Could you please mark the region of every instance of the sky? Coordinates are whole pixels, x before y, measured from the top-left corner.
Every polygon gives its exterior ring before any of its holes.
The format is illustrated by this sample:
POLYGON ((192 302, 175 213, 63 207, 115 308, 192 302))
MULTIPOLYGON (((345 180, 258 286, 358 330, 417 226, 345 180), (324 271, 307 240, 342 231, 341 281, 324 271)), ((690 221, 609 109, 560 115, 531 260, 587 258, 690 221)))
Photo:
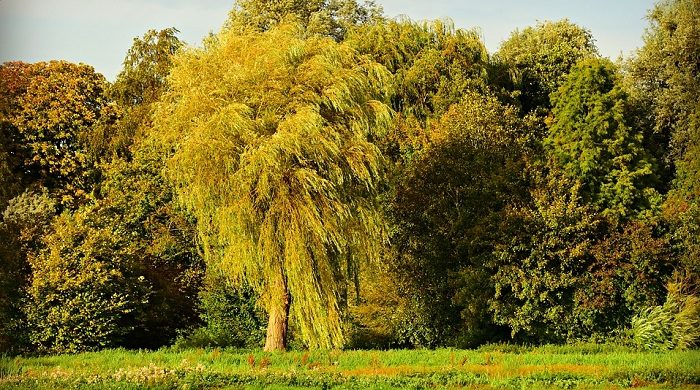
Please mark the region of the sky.
MULTIPOLYGON (((198 45, 207 34, 218 31, 232 6, 234 0, 0 0, 0 62, 17 60, 27 62, 45 61, 59 59, 89 64, 112 81, 121 68, 124 57, 134 38, 143 35, 147 30, 174 27, 180 30, 180 38, 192 45, 198 45)), ((642 37, 647 24, 646 13, 653 6, 654 0, 383 0, 377 0, 389 17, 404 15, 416 20, 451 18, 457 28, 478 28, 489 51, 494 52, 513 30, 535 25, 538 21, 568 19, 590 30, 602 55, 615 59, 622 55, 626 56, 642 45, 642 37)))

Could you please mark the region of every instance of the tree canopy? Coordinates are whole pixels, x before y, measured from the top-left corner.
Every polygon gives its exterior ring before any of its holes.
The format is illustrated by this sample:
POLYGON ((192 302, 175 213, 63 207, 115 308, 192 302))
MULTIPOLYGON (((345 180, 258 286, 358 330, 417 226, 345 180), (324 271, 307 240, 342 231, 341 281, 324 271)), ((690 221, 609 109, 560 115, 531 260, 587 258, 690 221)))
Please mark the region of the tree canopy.
POLYGON ((496 54, 497 60, 509 65, 511 70, 511 76, 520 92, 520 100, 524 112, 529 112, 539 107, 549 108, 549 94, 557 90, 563 78, 578 61, 585 58, 596 57, 598 53, 591 32, 565 19, 558 21, 548 21, 539 23, 534 27, 528 27, 522 30, 516 30, 501 46, 496 54))
POLYGON ((377 6, 373 0, 366 0, 362 5, 356 0, 286 0, 280 1, 258 0, 239 0, 230 13, 225 27, 240 31, 250 29, 257 31, 265 31, 285 21, 299 23, 308 33, 326 35, 339 41, 344 39, 349 30, 359 25, 377 22, 383 19, 381 7, 377 6))
POLYGON ((27 166, 39 175, 44 185, 60 194, 60 201, 65 204, 72 205, 84 200, 93 185, 92 168, 88 149, 86 142, 95 126, 109 107, 103 93, 107 85, 103 76, 95 72, 90 65, 77 65, 62 61, 53 61, 46 63, 39 63, 32 66, 33 74, 19 103, 20 108, 13 121, 24 142, 29 154, 27 166))

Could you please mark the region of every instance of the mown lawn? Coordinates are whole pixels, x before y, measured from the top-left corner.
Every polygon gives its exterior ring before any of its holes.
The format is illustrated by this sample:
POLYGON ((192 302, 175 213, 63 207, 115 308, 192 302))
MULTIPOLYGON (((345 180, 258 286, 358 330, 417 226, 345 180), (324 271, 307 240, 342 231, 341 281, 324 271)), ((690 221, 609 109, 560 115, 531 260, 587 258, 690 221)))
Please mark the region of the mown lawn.
POLYGON ((508 346, 491 346, 477 350, 451 350, 331 351, 268 353, 257 351, 215 350, 192 350, 178 351, 167 349, 154 352, 117 350, 58 356, 3 358, 0 362, 0 389, 46 388, 51 389, 95 388, 120 389, 278 388, 565 388, 700 388, 700 351, 641 352, 613 346, 581 345, 568 347, 550 346, 531 348, 508 346))

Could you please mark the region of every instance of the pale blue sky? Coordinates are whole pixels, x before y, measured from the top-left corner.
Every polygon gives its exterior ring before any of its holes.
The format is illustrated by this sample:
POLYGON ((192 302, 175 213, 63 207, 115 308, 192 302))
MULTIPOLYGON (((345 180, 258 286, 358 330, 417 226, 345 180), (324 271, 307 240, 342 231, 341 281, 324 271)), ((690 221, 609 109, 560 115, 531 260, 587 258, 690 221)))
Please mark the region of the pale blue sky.
MULTIPOLYGON (((90 64, 109 79, 113 80, 134 37, 142 35, 146 30, 176 27, 181 31, 180 37, 190 44, 197 44, 210 32, 218 31, 234 1, 229 0, 0 0, 0 62, 15 60, 30 62, 59 59, 90 64)), ((383 0, 378 0, 388 16, 406 15, 415 20, 450 17, 458 28, 479 28, 488 49, 493 53, 514 29, 533 25, 538 21, 566 18, 591 30, 601 53, 614 59, 621 54, 627 55, 642 44, 642 36, 647 24, 646 13, 653 6, 654 0, 383 0)))

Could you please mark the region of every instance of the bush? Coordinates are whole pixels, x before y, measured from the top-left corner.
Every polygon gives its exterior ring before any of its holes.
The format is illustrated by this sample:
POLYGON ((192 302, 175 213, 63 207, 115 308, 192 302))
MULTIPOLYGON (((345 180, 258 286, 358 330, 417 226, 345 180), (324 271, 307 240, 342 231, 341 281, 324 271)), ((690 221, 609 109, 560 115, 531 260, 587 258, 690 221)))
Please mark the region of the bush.
POLYGON ((640 348, 652 350, 688 349, 697 345, 700 340, 700 298, 695 293, 686 291, 687 282, 677 279, 668 284, 668 293, 666 301, 663 305, 646 308, 633 318, 631 330, 633 344, 640 348))
POLYGON ((222 275, 215 275, 212 271, 207 278, 205 289, 200 293, 200 302, 201 318, 205 325, 178 339, 175 344, 175 348, 201 348, 214 347, 261 348, 265 337, 267 319, 264 313, 256 304, 256 298, 251 289, 245 286, 241 287, 233 286, 222 275))
POLYGON ((129 331, 129 315, 147 302, 150 289, 144 279, 133 274, 132 258, 115 254, 118 244, 117 239, 111 231, 93 229, 86 223, 91 213, 88 209, 85 213, 65 214, 55 219, 53 232, 44 238, 45 247, 30 259, 33 275, 28 291, 28 301, 24 308, 30 330, 30 339, 41 352, 68 353, 99 349, 118 345, 129 331))

